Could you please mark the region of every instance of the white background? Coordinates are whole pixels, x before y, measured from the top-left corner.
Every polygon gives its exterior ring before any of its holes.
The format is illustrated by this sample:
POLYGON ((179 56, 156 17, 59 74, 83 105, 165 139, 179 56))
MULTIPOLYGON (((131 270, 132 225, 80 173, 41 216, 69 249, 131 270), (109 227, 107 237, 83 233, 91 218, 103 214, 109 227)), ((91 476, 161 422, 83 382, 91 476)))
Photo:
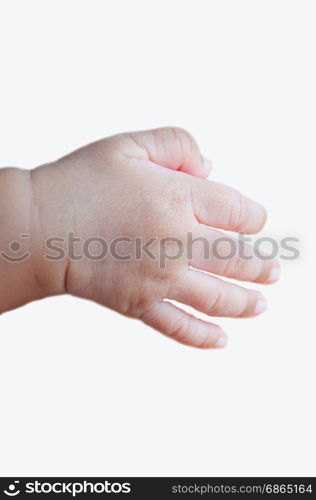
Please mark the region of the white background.
POLYGON ((264 234, 279 239, 287 235, 300 238, 301 259, 284 263, 281 282, 265 290, 270 310, 262 317, 250 320, 219 320, 231 336, 226 350, 201 351, 176 344, 145 326, 92 303, 65 296, 41 301, 3 315, 0 324, 0 382, 1 386, 0 475, 315 475, 315 228, 316 109, 315 44, 315 1, 256 0, 62 1, 0 1, 0 164, 30 168, 58 157, 90 141, 119 132, 169 125, 185 126, 196 138, 204 154, 215 161, 214 179, 232 185, 265 204, 270 214, 264 234))

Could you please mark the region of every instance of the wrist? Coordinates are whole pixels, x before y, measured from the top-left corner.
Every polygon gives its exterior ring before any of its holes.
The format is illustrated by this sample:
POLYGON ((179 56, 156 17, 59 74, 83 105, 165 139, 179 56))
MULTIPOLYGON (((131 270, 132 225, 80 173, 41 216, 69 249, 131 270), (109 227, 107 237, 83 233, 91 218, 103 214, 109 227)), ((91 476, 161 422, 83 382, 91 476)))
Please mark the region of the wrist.
POLYGON ((46 296, 56 295, 66 293, 65 286, 65 279, 68 261, 67 255, 57 258, 51 258, 48 251, 47 244, 49 238, 64 237, 64 228, 67 227, 67 211, 64 210, 62 201, 63 199, 61 185, 60 172, 58 168, 55 164, 47 164, 34 169, 29 172, 30 202, 31 207, 30 216, 30 231, 32 235, 32 263, 33 271, 38 283, 46 296))
POLYGON ((41 209, 33 189, 33 172, 16 168, 5 168, 0 170, 0 272, 1 276, 0 291, 0 312, 16 308, 28 302, 56 294, 63 293, 64 276, 61 265, 53 265, 45 259, 45 244, 43 230, 45 223, 41 214, 41 209))

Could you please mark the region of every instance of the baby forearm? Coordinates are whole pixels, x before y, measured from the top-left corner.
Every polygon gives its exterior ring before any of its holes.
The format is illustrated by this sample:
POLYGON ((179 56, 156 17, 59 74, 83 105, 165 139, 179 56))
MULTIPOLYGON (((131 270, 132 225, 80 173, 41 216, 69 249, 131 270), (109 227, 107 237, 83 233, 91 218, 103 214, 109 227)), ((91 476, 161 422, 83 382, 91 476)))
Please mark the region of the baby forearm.
POLYGON ((14 168, 5 168, 0 170, 0 246, 1 250, 0 269, 0 308, 1 312, 17 307, 29 301, 40 297, 41 296, 32 265, 30 255, 31 251, 30 230, 31 199, 30 176, 29 172, 14 168))
POLYGON ((15 308, 28 302, 61 292, 63 291, 57 283, 60 277, 55 275, 56 267, 48 263, 45 259, 45 246, 41 236, 41 226, 44 222, 39 220, 37 201, 33 191, 32 171, 15 168, 2 168, 0 172, 0 296, 0 313, 15 308))

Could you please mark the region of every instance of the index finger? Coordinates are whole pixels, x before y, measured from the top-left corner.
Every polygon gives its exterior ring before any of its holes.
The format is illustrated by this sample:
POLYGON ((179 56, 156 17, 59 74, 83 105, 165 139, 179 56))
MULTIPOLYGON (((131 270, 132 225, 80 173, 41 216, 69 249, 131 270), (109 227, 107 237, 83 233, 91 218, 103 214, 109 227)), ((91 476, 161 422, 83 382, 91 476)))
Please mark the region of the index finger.
POLYGON ((260 231, 264 225, 267 217, 266 211, 262 205, 243 195, 238 191, 226 185, 207 180, 195 179, 190 179, 193 207, 196 219, 203 224, 217 228, 238 232, 251 233, 255 233, 260 231))

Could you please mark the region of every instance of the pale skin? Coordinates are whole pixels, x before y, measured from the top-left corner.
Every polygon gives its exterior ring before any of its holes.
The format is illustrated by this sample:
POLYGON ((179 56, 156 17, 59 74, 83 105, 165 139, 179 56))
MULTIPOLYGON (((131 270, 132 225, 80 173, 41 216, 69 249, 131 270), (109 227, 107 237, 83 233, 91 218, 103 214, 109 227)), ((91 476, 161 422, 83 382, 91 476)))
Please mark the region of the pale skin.
MULTIPOLYGON (((222 235, 221 230, 250 233, 261 231, 266 219, 264 207, 231 188, 206 179, 211 164, 203 158, 195 141, 185 130, 173 128, 117 135, 88 145, 60 159, 29 171, 15 168, 0 169, 0 249, 7 253, 11 242, 20 240, 20 234, 27 234, 21 252, 30 252, 30 257, 21 262, 12 262, 0 257, 0 311, 5 312, 37 299, 65 293, 92 300, 130 317, 138 319, 167 336, 184 344, 202 348, 224 347, 228 337, 221 327, 212 322, 197 318, 180 308, 183 303, 211 317, 249 317, 259 315, 265 308, 265 301, 260 292, 229 281, 224 278, 265 284, 275 282, 279 275, 279 264, 274 260, 266 260, 254 255, 250 246, 246 246, 247 259, 241 259, 238 254, 226 259, 211 257, 204 259, 197 244, 189 258, 185 255, 176 260, 167 260, 165 268, 161 268, 158 261, 146 257, 141 259, 117 260, 110 255, 98 261, 85 258, 74 260, 68 257, 53 261, 43 257, 48 253, 44 243, 52 236, 64 238, 71 231, 83 241, 96 236, 110 241, 117 237, 142 238, 176 238, 184 243, 187 234, 192 232, 193 238, 205 238, 211 244, 222 235)), ((227 245, 218 245, 218 252, 225 253, 227 245)), ((121 251, 127 250, 123 243, 121 251)))

